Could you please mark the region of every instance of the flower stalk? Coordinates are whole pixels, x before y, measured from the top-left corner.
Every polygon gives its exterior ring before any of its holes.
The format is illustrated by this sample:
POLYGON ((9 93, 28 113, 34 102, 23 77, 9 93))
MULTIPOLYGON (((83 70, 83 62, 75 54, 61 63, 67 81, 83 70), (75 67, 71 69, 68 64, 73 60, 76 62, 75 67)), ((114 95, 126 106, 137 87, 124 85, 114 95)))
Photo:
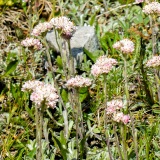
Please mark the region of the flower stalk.
POLYGON ((123 152, 123 156, 124 160, 128 160, 127 150, 126 137, 126 125, 122 124, 121 127, 121 132, 122 142, 123 152))
POLYGON ((36 156, 36 160, 40 160, 40 159, 42 160, 42 152, 43 154, 42 145, 42 138, 43 122, 43 114, 45 106, 45 99, 41 104, 40 108, 39 106, 36 106, 35 109, 35 114, 36 130, 36 139, 37 145, 36 156))
POLYGON ((135 129, 133 117, 131 116, 130 120, 131 118, 131 125, 133 126, 131 126, 133 138, 134 144, 134 148, 136 156, 136 160, 139 160, 138 149, 137 135, 137 133, 135 129))
POLYGON ((120 160, 123 160, 121 152, 120 145, 118 137, 116 130, 117 130, 117 127, 116 127, 114 122, 112 122, 113 126, 114 136, 115 134, 116 145, 117 147, 120 160))
POLYGON ((126 113, 128 113, 129 102, 130 100, 129 92, 128 83, 127 70, 127 62, 125 57, 123 57, 124 65, 124 72, 123 70, 125 84, 125 91, 127 104, 126 105, 126 113))
MULTIPOLYGON (((103 80, 104 88, 103 87, 104 100, 103 101, 105 102, 103 102, 105 110, 104 111, 104 127, 106 131, 107 129, 107 121, 106 110, 107 104, 106 106, 107 102, 107 76, 104 72, 103 76, 103 80)), ((112 157, 110 146, 110 141, 108 133, 106 133, 106 140, 109 156, 110 160, 114 159, 112 157)))

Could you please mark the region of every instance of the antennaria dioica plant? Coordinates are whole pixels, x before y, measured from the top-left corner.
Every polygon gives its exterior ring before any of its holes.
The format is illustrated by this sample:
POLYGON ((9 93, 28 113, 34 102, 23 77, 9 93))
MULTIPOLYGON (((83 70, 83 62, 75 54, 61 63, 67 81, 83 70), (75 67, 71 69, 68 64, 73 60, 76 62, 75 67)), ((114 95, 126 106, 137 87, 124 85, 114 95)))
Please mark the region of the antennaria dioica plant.
MULTIPOLYGON (((29 6, 31 14, 29 22, 30 34, 28 38, 21 43, 25 48, 21 48, 22 55, 20 54, 9 53, 7 57, 7 63, 5 72, 2 71, 1 80, 6 80, 7 84, 6 88, 0 94, 0 103, 4 96, 8 97, 7 103, 2 105, 2 113, 0 125, 0 130, 5 138, 2 137, 2 145, 0 145, 1 157, 12 159, 76 159, 93 159, 97 160, 102 159, 155 159, 159 159, 159 113, 159 44, 158 40, 159 22, 159 10, 155 8, 160 4, 158 2, 145 12, 145 7, 153 2, 145 1, 141 2, 137 0, 127 4, 121 5, 116 1, 73 1, 52 1, 54 10, 47 22, 40 22, 37 26, 32 14, 34 13, 34 1, 28 1, 33 7, 29 6), (101 45, 99 50, 91 53, 84 48, 84 59, 78 66, 72 55, 70 41, 76 30, 75 24, 85 24, 94 25, 101 45), (57 54, 52 50, 46 39, 46 33, 51 30, 54 30, 59 48, 57 54), (25 72, 21 77, 17 73, 18 69, 23 67, 25 65, 25 72), (42 65, 38 66, 38 58, 45 62, 45 70, 42 65), (40 68, 44 71, 38 74, 39 67, 40 68), (19 81, 15 83, 15 79, 19 76, 19 81), (23 116, 19 119, 21 112, 23 109, 23 116), (11 108, 8 115, 7 107, 11 108), (113 45, 118 42, 117 47, 113 45), (7 80, 11 80, 9 84, 7 80), (25 87, 28 82, 29 85, 25 87)), ((38 15, 41 5, 36 8, 36 17, 38 15)))

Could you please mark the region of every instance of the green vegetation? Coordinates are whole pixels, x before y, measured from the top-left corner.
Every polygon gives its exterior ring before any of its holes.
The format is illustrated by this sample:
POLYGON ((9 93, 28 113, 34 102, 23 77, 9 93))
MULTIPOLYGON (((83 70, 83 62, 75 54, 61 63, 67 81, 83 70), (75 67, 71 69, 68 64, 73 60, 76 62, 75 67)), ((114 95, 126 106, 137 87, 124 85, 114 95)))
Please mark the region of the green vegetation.
MULTIPOLYGON (((42 160, 72 160, 76 159, 97 160, 160 160, 160 154, 160 81, 159 72, 160 60, 159 56, 160 44, 159 26, 160 22, 159 13, 147 14, 142 11, 147 4, 145 2, 137 4, 130 0, 126 1, 122 0, 117 1, 109 0, 30 0, 27 2, 15 0, 10 1, 0 0, 1 11, 0 18, 0 31, 1 35, 0 50, 0 154, 0 160, 42 160), (70 36, 67 40, 65 33, 62 28, 58 29, 54 26, 62 43, 59 43, 60 53, 58 53, 49 46, 45 38, 46 32, 36 37, 43 45, 39 50, 33 47, 25 47, 20 43, 27 37, 34 37, 30 34, 38 23, 49 22, 53 18, 60 17, 65 16, 69 18, 75 26, 82 26, 87 25, 94 26, 100 47, 93 54, 84 48, 83 61, 73 70, 74 62, 70 52, 70 36), (25 83, 30 80, 37 80, 53 86, 60 98, 55 107, 47 107, 47 98, 44 98, 40 105, 36 104, 34 100, 30 99, 34 90, 30 91, 21 91, 25 83), (92 66, 97 63, 97 59, 103 55, 109 58, 115 59, 117 63, 107 72, 100 74, 96 77, 92 71, 92 66), (82 87, 70 87, 66 86, 67 80, 81 74, 84 77, 91 79, 91 85, 86 85, 82 87), (124 39, 129 39, 134 45, 134 51, 128 51, 130 44, 127 48, 127 52, 121 49, 114 47, 115 43, 124 39), (123 106, 115 109, 111 108, 113 113, 108 113, 109 102, 113 100, 120 100, 123 106), (116 117, 119 112, 128 117, 116 117), (68 46, 67 50, 63 48, 62 44, 68 46), (157 60, 148 61, 156 56, 157 60)), ((121 48, 126 46, 121 43, 121 48)))

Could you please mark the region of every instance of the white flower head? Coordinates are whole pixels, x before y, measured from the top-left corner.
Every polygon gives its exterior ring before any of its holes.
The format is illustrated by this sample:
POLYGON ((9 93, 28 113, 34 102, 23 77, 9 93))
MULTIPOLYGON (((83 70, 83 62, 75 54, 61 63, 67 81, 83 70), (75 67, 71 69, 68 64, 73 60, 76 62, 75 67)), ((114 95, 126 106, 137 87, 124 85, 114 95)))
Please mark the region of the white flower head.
POLYGON ((160 66, 160 56, 154 56, 149 60, 147 61, 146 66, 149 67, 156 67, 160 66))
POLYGON ((82 76, 77 75, 75 78, 72 78, 67 81, 66 86, 70 88, 71 87, 86 87, 91 85, 91 79, 82 77, 82 76))
POLYGON ((55 88, 51 85, 50 84, 46 84, 42 82, 35 80, 31 81, 29 81, 25 82, 25 83, 22 87, 22 91, 32 91, 30 98, 30 100, 34 102, 39 108, 41 104, 44 100, 46 106, 49 107, 53 108, 55 107, 59 97, 57 93, 55 88))
POLYGON ((73 34, 76 29, 76 26, 74 26, 73 22, 69 21, 71 20, 67 18, 68 17, 63 16, 61 17, 52 18, 50 22, 54 27, 56 29, 57 29, 61 30, 62 34, 63 37, 67 38, 67 39, 72 37, 73 34))
POLYGON ((107 56, 102 56, 98 58, 96 62, 91 68, 91 74, 95 76, 96 77, 100 75, 101 74, 106 73, 106 74, 110 72, 113 67, 114 66, 118 63, 117 62, 116 60, 112 58, 108 58, 107 56))
POLYGON ((160 3, 158 2, 152 2, 150 3, 143 8, 143 12, 148 15, 152 14, 156 14, 160 15, 160 3))
POLYGON ((41 43, 38 39, 31 38, 27 38, 21 42, 21 46, 22 45, 26 47, 34 47, 34 48, 39 50, 40 49, 42 48, 42 44, 41 43))
POLYGON ((134 51, 134 44, 131 40, 127 39, 122 39, 124 40, 121 40, 117 42, 113 45, 113 49, 114 48, 126 54, 131 53, 134 51))

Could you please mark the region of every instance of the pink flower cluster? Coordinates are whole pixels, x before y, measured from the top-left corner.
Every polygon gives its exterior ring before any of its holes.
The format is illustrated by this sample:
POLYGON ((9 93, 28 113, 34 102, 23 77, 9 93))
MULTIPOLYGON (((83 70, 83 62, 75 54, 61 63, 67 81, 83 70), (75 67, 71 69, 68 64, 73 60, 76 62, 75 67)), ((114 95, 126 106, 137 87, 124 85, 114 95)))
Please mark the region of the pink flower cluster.
POLYGON ((156 67, 160 66, 160 56, 154 56, 149 60, 147 61, 146 66, 149 67, 156 67))
POLYGON ((67 17, 61 16, 63 17, 59 17, 53 18, 51 19, 50 22, 39 23, 37 26, 36 25, 31 34, 31 35, 36 36, 42 35, 40 34, 44 32, 45 32, 54 28, 59 30, 61 31, 63 36, 70 38, 75 30, 76 30, 76 28, 73 23, 74 22, 71 22, 67 17))
POLYGON ((113 100, 109 102, 107 102, 106 114, 109 115, 113 116, 113 120, 117 122, 121 122, 125 124, 126 124, 130 121, 130 117, 129 115, 125 115, 121 112, 118 111, 122 108, 123 108, 123 104, 122 100, 113 100))
POLYGON ((82 77, 82 76, 77 75, 75 78, 72 78, 67 81, 66 86, 69 87, 86 87, 91 85, 91 79, 82 77))
POLYGON ((156 2, 152 2, 150 3, 143 8, 143 12, 148 15, 151 14, 158 14, 159 16, 160 12, 160 3, 156 2))
POLYGON ((58 101, 59 96, 57 94, 56 90, 52 85, 48 84, 46 84, 42 82, 35 80, 31 81, 24 82, 26 83, 22 86, 22 90, 23 92, 26 91, 30 91, 32 92, 30 98, 30 100, 34 102, 36 105, 40 107, 41 103, 44 101, 45 101, 45 105, 48 107, 54 108, 56 105, 56 104, 58 101))
POLYGON ((48 22, 43 22, 45 23, 40 23, 36 26, 34 28, 32 32, 31 31, 31 35, 36 36, 38 36, 42 33, 52 29, 53 27, 52 23, 48 22))
POLYGON ((140 3, 144 2, 144 0, 135 0, 135 3, 139 4, 140 3))
POLYGON ((125 124, 129 123, 130 121, 130 116, 129 115, 125 115, 121 112, 117 113, 116 112, 113 116, 113 120, 117 122, 121 122, 125 124))
POLYGON ((91 74, 95 76, 96 77, 100 75, 101 74, 105 73, 109 73, 110 71, 113 67, 114 66, 118 63, 117 62, 115 59, 111 58, 107 58, 107 56, 102 56, 98 58, 96 62, 91 68, 91 74))
POLYGON ((134 50, 134 44, 131 40, 127 39, 122 39, 124 40, 121 40, 117 42, 113 45, 113 49, 114 48, 122 52, 127 54, 128 53, 132 53, 134 50))
POLYGON ((30 80, 26 82, 23 84, 21 91, 22 89, 23 92, 28 91, 30 91, 28 92, 35 90, 35 88, 36 88, 44 84, 43 82, 36 80, 30 80))
POLYGON ((35 49, 39 49, 38 50, 42 48, 42 44, 41 43, 38 39, 31 38, 27 38, 21 42, 21 46, 22 45, 26 47, 32 47, 32 45, 35 49))
POLYGON ((116 112, 116 110, 118 110, 122 108, 123 107, 123 103, 122 100, 113 100, 109 102, 107 102, 107 105, 106 114, 112 114, 116 112))
POLYGON ((73 22, 72 22, 66 17, 63 16, 61 17, 52 18, 50 22, 55 28, 56 29, 58 29, 62 31, 62 35, 66 37, 69 37, 70 38, 75 30, 76 30, 76 26, 74 26, 73 22))

